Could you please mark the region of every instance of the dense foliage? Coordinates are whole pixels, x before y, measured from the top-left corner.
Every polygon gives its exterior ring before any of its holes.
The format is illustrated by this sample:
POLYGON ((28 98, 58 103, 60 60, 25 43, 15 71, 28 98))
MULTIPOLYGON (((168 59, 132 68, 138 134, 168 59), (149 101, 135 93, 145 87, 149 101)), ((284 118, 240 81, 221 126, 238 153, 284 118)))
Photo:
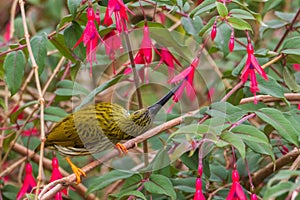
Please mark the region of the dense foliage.
POLYGON ((74 199, 169 199, 192 199, 196 200, 211 199, 299 199, 300 184, 299 179, 300 101, 300 2, 289 0, 200 0, 196 1, 178 0, 142 0, 138 1, 106 0, 95 1, 67 0, 33 0, 23 1, 12 0, 9 5, 7 23, 3 25, 0 52, 0 81, 1 129, 0 146, 1 182, 0 193, 3 199, 35 199, 35 191, 42 191, 40 197, 55 195, 55 199, 69 198, 74 199), (53 125, 72 112, 94 102, 106 102, 117 103, 131 112, 154 103, 179 83, 183 84, 172 99, 159 113, 155 121, 155 127, 143 135, 124 144, 130 149, 128 154, 119 157, 117 150, 111 149, 91 156, 73 157, 73 161, 87 173, 87 177, 83 178, 82 187, 67 181, 75 181, 74 176, 67 176, 73 172, 62 156, 42 147, 38 157, 33 150, 43 141, 53 125), (65 187, 58 183, 62 176, 70 178, 61 180, 65 187))

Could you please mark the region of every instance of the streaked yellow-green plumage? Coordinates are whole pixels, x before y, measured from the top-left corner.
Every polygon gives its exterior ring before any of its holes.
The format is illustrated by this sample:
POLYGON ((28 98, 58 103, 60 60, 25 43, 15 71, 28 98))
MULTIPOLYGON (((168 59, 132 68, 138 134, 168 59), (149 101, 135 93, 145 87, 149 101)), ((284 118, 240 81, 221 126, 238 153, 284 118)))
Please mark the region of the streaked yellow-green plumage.
POLYGON ((152 118, 147 108, 136 111, 130 115, 127 110, 120 106, 120 105, 108 103, 99 103, 95 105, 90 105, 83 108, 66 117, 60 122, 54 126, 54 127, 47 136, 45 144, 46 147, 54 147, 62 154, 72 156, 89 154, 103 151, 113 146, 121 140, 126 140, 139 135, 151 127, 152 123, 152 118))

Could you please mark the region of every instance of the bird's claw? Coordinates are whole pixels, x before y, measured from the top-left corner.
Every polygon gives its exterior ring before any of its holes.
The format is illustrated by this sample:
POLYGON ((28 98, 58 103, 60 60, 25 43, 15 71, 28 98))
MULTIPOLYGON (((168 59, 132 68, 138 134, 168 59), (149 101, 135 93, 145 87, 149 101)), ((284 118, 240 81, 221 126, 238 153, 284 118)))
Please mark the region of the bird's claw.
POLYGON ((116 146, 116 147, 119 151, 120 152, 120 156, 124 155, 122 154, 127 154, 128 152, 127 148, 122 144, 121 143, 117 143, 116 146))

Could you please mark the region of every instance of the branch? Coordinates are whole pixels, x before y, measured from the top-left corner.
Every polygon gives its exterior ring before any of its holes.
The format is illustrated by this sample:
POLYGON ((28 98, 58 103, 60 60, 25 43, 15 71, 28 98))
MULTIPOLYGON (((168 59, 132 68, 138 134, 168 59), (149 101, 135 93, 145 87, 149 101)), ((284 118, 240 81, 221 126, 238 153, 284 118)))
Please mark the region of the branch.
MULTIPOLYGON (((260 102, 266 103, 282 101, 283 99, 281 98, 273 97, 269 95, 258 95, 255 97, 243 98, 240 102, 240 104, 244 104, 252 102, 254 102, 254 101, 256 97, 257 101, 262 101, 260 102)), ((300 101, 300 93, 285 93, 284 96, 288 101, 296 101, 300 101)), ((296 102, 298 103, 300 102, 296 102)))
MULTIPOLYGON (((135 138, 130 140, 123 144, 127 149, 131 149, 131 148, 135 147, 135 145, 144 141, 166 130, 178 125, 182 123, 186 117, 189 117, 194 115, 199 112, 196 110, 188 113, 184 115, 171 120, 150 130, 139 136, 135 138)), ((108 161, 115 157, 119 156, 119 151, 116 149, 114 149, 109 153, 98 159, 88 164, 81 169, 86 173, 90 173, 89 172, 103 163, 108 161)), ((76 180, 76 178, 74 174, 72 174, 67 177, 63 178, 63 181, 62 181, 42 196, 38 197, 42 200, 48 199, 52 197, 59 191, 63 189, 64 187, 62 183, 66 184, 70 184, 76 180)))
MULTIPOLYGON (((22 158, 13 165, 12 165, 7 168, 2 172, 1 171, 0 177, 3 177, 10 173, 15 167, 17 167, 23 162, 27 159, 27 154, 35 163, 39 163, 40 157, 39 155, 34 153, 34 151, 30 150, 23 146, 17 143, 15 143, 13 147, 13 150, 21 155, 26 156, 22 158)), ((79 195, 88 200, 95 200, 98 198, 93 194, 86 195, 87 189, 83 184, 75 185, 77 184, 72 184, 72 186, 76 191, 79 195)), ((43 165, 47 170, 52 171, 52 162, 50 159, 44 158, 43 157, 42 163, 43 161, 43 165)), ((69 176, 70 174, 60 167, 59 170, 64 177, 69 176)))
POLYGON ((39 167, 37 181, 38 179, 36 194, 36 198, 34 199, 37 199, 37 195, 39 190, 39 188, 42 182, 43 164, 42 166, 44 150, 45 138, 45 131, 44 124, 45 126, 44 119, 44 109, 45 105, 44 104, 44 100, 38 73, 38 66, 34 57, 32 49, 30 42, 30 36, 28 30, 24 5, 24 1, 23 0, 19 0, 19 4, 21 12, 23 28, 24 30, 24 36, 26 41, 27 47, 28 52, 32 66, 32 68, 34 71, 36 86, 36 87, 38 91, 38 98, 40 105, 40 130, 41 134, 40 138, 41 142, 40 155, 39 167))
MULTIPOLYGON (((274 165, 274 162, 269 163, 268 165, 254 173, 252 176, 253 184, 254 186, 258 186, 260 184, 270 175, 274 173, 274 171, 276 171, 280 169, 286 165, 294 161, 300 154, 300 153, 299 149, 294 149, 296 150, 291 151, 285 155, 277 159, 274 165)), ((246 188, 250 189, 249 188, 249 183, 247 183, 246 188)))

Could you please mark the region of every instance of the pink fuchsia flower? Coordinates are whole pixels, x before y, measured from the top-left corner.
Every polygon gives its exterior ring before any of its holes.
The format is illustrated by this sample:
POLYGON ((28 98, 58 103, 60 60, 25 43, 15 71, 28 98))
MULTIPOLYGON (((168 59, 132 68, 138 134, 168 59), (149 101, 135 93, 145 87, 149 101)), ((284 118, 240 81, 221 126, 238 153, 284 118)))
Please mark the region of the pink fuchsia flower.
POLYGON ((239 175, 237 170, 235 168, 232 172, 232 180, 233 182, 228 195, 226 199, 227 200, 247 200, 247 199, 242 187, 239 182, 239 175))
POLYGON ((116 28, 120 34, 124 29, 124 31, 127 30, 125 20, 128 21, 128 17, 126 11, 127 11, 134 15, 134 13, 128 9, 125 5, 122 0, 110 0, 108 1, 108 5, 104 18, 104 25, 108 26, 112 24, 113 23, 112 19, 112 15, 113 13, 115 14, 115 18, 116 28))
POLYGON ((196 192, 195 192, 193 200, 205 200, 205 198, 202 192, 202 182, 201 178, 197 178, 196 181, 196 192))
POLYGON ((182 81, 181 85, 177 91, 175 93, 173 97, 173 102, 169 109, 167 111, 168 113, 171 112, 171 111, 177 101, 178 102, 180 100, 183 94, 185 88, 186 89, 186 93, 192 102, 193 101, 195 97, 195 90, 193 84, 194 75, 196 67, 198 66, 199 62, 200 61, 198 57, 196 57, 188 68, 184 70, 168 82, 173 83, 180 81, 182 81))
POLYGON ((293 67, 295 71, 300 71, 300 64, 293 64, 293 67))
POLYGON ((166 47, 162 47, 160 52, 159 53, 161 57, 160 62, 158 64, 155 68, 155 70, 163 63, 165 63, 166 64, 168 68, 168 72, 169 80, 171 80, 175 75, 175 71, 174 73, 175 67, 174 61, 177 65, 178 65, 182 67, 180 63, 174 56, 166 47))
POLYGON ((152 40, 151 42, 149 27, 146 25, 145 24, 143 31, 144 36, 142 40, 140 48, 137 54, 136 55, 134 60, 136 64, 144 64, 148 65, 151 63, 152 59, 152 40))
POLYGON ((73 48, 76 48, 82 41, 86 49, 86 59, 90 64, 90 74, 92 77, 92 64, 94 60, 96 63, 96 48, 99 42, 100 39, 103 43, 103 41, 98 32, 96 26, 94 22, 96 18, 95 19, 95 14, 93 9, 92 8, 88 8, 87 11, 87 16, 88 20, 85 28, 82 35, 76 43, 73 48))
MULTIPOLYGON (((142 40, 140 48, 136 55, 134 59, 135 64, 144 64, 146 68, 147 67, 151 64, 152 60, 152 46, 153 48, 152 42, 150 36, 149 26, 145 25, 143 30, 143 34, 144 36, 142 40)), ((148 74, 146 70, 148 69, 141 69, 140 71, 142 71, 144 70, 144 73, 146 78, 146 82, 148 82, 148 74)), ((143 79, 142 76, 141 78, 143 79)))
POLYGON ((231 52, 234 50, 234 32, 232 31, 228 45, 230 53, 231 52))
MULTIPOLYGON (((117 50, 122 50, 122 41, 119 34, 116 30, 113 30, 109 32, 109 33, 104 36, 105 46, 106 53, 109 57, 111 60, 115 60, 115 54, 117 50)), ((114 65, 113 66, 114 74, 116 74, 116 71, 114 65)))
MULTIPOLYGON (((241 77, 242 82, 246 82, 248 78, 249 75, 251 83, 250 86, 250 90, 253 94, 255 97, 257 92, 259 91, 258 84, 256 77, 256 72, 260 75, 266 80, 268 80, 268 78, 265 72, 259 64, 255 56, 254 55, 254 51, 253 47, 251 43, 248 43, 247 48, 247 53, 248 55, 245 67, 242 72, 241 77)), ((254 102, 256 105, 257 101, 256 98, 254 102)))
POLYGON ((21 188, 16 197, 17 200, 23 199, 22 198, 26 193, 30 193, 35 186, 36 188, 36 183, 34 178, 32 174, 32 167, 30 163, 26 163, 25 168, 25 176, 23 184, 21 188))
MULTIPOLYGON (((52 160, 52 174, 50 180, 50 182, 53 182, 54 181, 62 178, 62 176, 59 170, 59 163, 57 158, 55 157, 53 157, 52 160)), ((68 195, 68 193, 67 188, 66 188, 62 190, 57 193, 56 192, 55 199, 56 200, 60 200, 64 199, 62 197, 62 193, 65 193, 63 194, 68 195)))

